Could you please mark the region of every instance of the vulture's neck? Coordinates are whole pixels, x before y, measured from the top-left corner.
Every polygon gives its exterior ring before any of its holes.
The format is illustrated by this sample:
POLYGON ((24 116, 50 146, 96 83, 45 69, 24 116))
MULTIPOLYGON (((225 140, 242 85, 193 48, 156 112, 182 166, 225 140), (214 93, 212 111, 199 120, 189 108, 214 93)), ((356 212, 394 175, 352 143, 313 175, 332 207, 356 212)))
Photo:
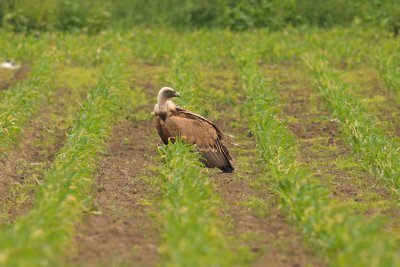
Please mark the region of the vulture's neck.
POLYGON ((158 101, 156 113, 158 115, 164 120, 168 117, 176 110, 176 106, 173 102, 169 100, 164 100, 162 99, 158 101))

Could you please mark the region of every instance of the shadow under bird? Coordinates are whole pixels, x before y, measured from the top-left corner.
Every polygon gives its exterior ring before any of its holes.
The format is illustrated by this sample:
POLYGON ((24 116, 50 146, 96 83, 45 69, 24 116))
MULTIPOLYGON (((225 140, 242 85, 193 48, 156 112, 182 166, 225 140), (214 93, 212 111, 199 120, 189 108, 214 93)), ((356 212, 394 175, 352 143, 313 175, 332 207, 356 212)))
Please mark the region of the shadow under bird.
POLYGON ((199 115, 186 110, 174 104, 170 99, 181 95, 173 89, 168 87, 162 87, 158 94, 157 103, 154 109, 154 114, 156 117, 156 127, 159 135, 164 144, 168 144, 169 139, 173 142, 178 136, 188 144, 195 145, 196 149, 200 152, 202 157, 201 161, 209 168, 218 168, 224 172, 234 172, 231 162, 232 158, 224 142, 224 136, 217 126, 207 119, 199 115))

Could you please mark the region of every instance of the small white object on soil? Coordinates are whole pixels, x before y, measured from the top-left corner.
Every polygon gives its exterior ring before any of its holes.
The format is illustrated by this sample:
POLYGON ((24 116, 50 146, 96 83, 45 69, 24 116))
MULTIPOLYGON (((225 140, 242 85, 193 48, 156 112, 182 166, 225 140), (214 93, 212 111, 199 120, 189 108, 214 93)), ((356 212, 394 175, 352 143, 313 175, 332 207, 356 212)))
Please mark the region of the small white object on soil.
POLYGON ((16 70, 16 69, 20 68, 20 65, 16 64, 13 62, 6 62, 8 61, 4 62, 0 64, 0 68, 8 69, 12 70, 16 70))

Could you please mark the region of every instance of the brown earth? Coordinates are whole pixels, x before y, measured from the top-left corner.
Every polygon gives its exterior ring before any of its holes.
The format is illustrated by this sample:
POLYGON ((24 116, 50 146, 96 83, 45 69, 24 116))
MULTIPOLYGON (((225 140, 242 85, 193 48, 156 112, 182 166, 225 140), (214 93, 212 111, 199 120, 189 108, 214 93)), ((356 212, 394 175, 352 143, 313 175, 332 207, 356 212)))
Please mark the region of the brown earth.
POLYGON ((157 247, 159 231, 151 217, 153 212, 152 199, 159 197, 157 189, 151 187, 146 180, 158 174, 150 170, 149 166, 157 164, 157 152, 152 122, 146 121, 131 123, 126 121, 116 127, 107 145, 107 153, 99 164, 95 197, 95 211, 89 213, 79 227, 76 242, 78 253, 71 263, 81 266, 120 266, 124 264, 139 266, 154 266, 158 256, 157 247))
POLYGON ((65 133, 72 124, 75 114, 79 108, 79 103, 85 98, 84 88, 80 89, 82 93, 64 87, 49 96, 46 103, 40 108, 37 115, 29 121, 27 125, 23 130, 20 140, 5 157, 0 158, 0 201, 0 222, 11 221, 21 214, 28 210, 32 202, 32 197, 36 187, 42 181, 44 172, 50 165, 57 151, 62 145, 65 139, 65 133))
MULTIPOLYGON (((236 245, 248 247, 253 255, 252 266, 326 266, 304 242, 300 234, 293 230, 290 226, 275 194, 270 187, 272 182, 266 182, 265 171, 257 163, 257 151, 253 138, 246 137, 249 131, 246 127, 247 121, 239 115, 239 110, 227 104, 218 107, 221 112, 216 123, 226 136, 229 148, 233 154, 235 170, 233 174, 217 173, 212 174, 216 190, 219 194, 225 208, 224 212, 232 227, 232 235, 237 239, 243 239, 236 245), (261 206, 251 204, 253 199, 261 206)), ((229 84, 238 88, 238 81, 231 81, 236 77, 229 74, 225 76, 215 71, 207 80, 211 88, 222 90, 229 84)), ((235 100, 242 103, 242 95, 235 100)))
POLYGON ((315 177, 319 177, 322 183, 329 187, 333 196, 349 203, 357 204, 361 212, 368 217, 373 216, 382 216, 386 218, 385 230, 396 233, 400 227, 399 221, 400 213, 396 203, 397 197, 384 186, 382 182, 376 179, 363 169, 361 165, 353 157, 350 149, 343 141, 343 136, 336 122, 332 120, 321 96, 317 93, 307 75, 293 66, 286 66, 273 72, 266 70, 270 75, 277 79, 280 93, 283 113, 288 121, 288 127, 298 140, 299 153, 298 160, 306 165, 313 173, 315 177))
MULTIPOLYGON (((155 266, 160 256, 157 250, 161 235, 157 220, 151 217, 158 211, 153 204, 155 199, 161 198, 161 192, 149 183, 148 179, 158 174, 151 171, 150 166, 157 164, 156 144, 159 140, 152 122, 147 120, 135 119, 134 115, 131 122, 126 121, 116 127, 107 147, 109 151, 99 165, 95 206, 94 210, 88 214, 78 229, 78 236, 76 240, 77 254, 73 259, 69 259, 68 264, 83 266, 117 266, 122 265, 155 266)), ((221 195, 225 209, 221 212, 226 215, 233 226, 233 236, 244 235, 253 236, 242 244, 250 247, 254 254, 260 256, 255 266, 312 266, 325 266, 304 245, 299 235, 289 228, 273 194, 267 190, 256 190, 251 187, 251 180, 260 178, 260 173, 253 169, 249 171, 238 166, 234 174, 220 174, 216 171, 212 174, 217 192, 221 195), (268 203, 267 216, 261 215, 244 204, 252 196, 256 196, 264 202, 268 203)), ((162 67, 143 65, 135 73, 135 84, 144 90, 151 100, 161 86, 165 71, 162 67)), ((255 160, 254 144, 247 139, 246 148, 242 147, 234 153, 244 153, 241 157, 246 160, 241 165, 252 165, 255 160)), ((220 120, 221 129, 231 129, 230 133, 238 136, 245 135, 242 130, 229 128, 229 119, 220 120)), ((151 110, 153 104, 146 102, 141 109, 151 110)), ((225 107, 225 112, 228 113, 230 107, 225 107)))
MULTIPOLYGON (((226 206, 227 215, 230 219, 233 226, 233 234, 237 237, 249 235, 251 237, 244 241, 245 245, 250 248, 255 260, 252 265, 255 266, 326 266, 304 243, 300 235, 290 228, 288 223, 284 214, 279 208, 279 204, 275 195, 267 190, 260 192, 253 189, 248 182, 235 178, 235 175, 223 174, 218 174, 213 176, 217 186, 217 190, 226 206), (261 211, 258 212, 246 206, 245 202, 253 195, 266 204, 265 214, 261 211)), ((259 179, 260 172, 245 174, 250 175, 252 179, 259 179)), ((241 170, 237 168, 235 172, 240 174, 241 170)))
POLYGON ((376 70, 366 67, 361 67, 360 69, 348 70, 342 73, 343 80, 349 84, 352 91, 356 96, 360 98, 362 106, 373 116, 374 116, 379 127, 383 128, 388 135, 400 137, 400 104, 399 106, 400 97, 386 88, 381 78, 376 70))
POLYGON ((373 193, 377 194, 380 198, 385 199, 389 197, 390 193, 370 175, 361 168, 352 157, 352 154, 349 148, 343 141, 343 137, 337 123, 331 119, 330 114, 324 105, 324 101, 320 95, 313 89, 313 85, 309 79, 307 73, 301 72, 293 66, 285 66, 283 70, 276 69, 273 74, 269 69, 265 71, 278 80, 279 92, 282 99, 282 109, 284 114, 288 121, 288 129, 297 137, 299 148, 299 161, 304 163, 313 171, 315 176, 321 178, 321 181, 329 186, 334 196, 340 198, 357 202, 369 201, 365 193, 373 184, 375 187, 373 193), (340 168, 338 160, 342 159, 353 163, 354 164, 346 169, 340 168))
POLYGON ((157 145, 159 141, 150 113, 153 108, 153 102, 167 72, 165 67, 134 62, 132 66, 132 88, 139 87, 147 96, 145 101, 122 123, 115 127, 107 145, 107 153, 99 164, 96 189, 93 197, 95 201, 95 210, 88 213, 78 228, 78 233, 75 243, 76 253, 74 257, 67 259, 67 265, 71 264, 81 266, 119 266, 123 265, 146 266, 155 266, 159 256, 157 248, 160 236, 160 231, 156 222, 155 200, 161 197, 158 188, 151 184, 151 178, 158 175, 150 168, 158 164, 157 145))
POLYGON ((15 70, 8 70, 0 69, 0 92, 5 90, 9 88, 12 83, 23 80, 26 78, 29 72, 29 68, 25 65, 22 65, 19 69, 15 70))
MULTIPOLYGON (((50 155, 54 154, 53 146, 48 147, 37 144, 45 142, 48 132, 48 128, 51 123, 49 108, 45 107, 40 109, 40 115, 28 124, 21 139, 19 146, 15 146, 12 152, 5 157, 0 159, 0 169, 2 170, 0 174, 0 205, 4 210, 6 219, 12 220, 29 205, 25 198, 20 199, 17 188, 15 193, 14 188, 25 185, 30 188, 25 188, 30 191, 28 195, 33 194, 33 189, 42 177, 44 170, 48 167, 51 162, 50 155), (18 208, 12 204, 16 202, 18 208)), ((62 142, 62 134, 56 138, 58 142, 62 142)))

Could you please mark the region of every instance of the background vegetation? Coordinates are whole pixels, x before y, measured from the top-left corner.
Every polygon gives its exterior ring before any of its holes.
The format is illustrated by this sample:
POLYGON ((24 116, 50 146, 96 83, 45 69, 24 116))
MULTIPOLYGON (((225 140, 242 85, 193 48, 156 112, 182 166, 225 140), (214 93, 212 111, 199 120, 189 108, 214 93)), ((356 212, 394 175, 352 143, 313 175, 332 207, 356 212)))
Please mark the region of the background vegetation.
POLYGON ((200 1, 190 0, 121 0, 117 1, 107 0, 89 0, 85 1, 73 0, 1 0, 0 5, 0 22, 3 27, 19 32, 46 31, 58 30, 65 31, 74 31, 81 30, 91 33, 96 33, 105 28, 119 26, 129 27, 141 25, 149 27, 168 26, 183 28, 192 27, 214 27, 241 30, 264 27, 274 30, 292 26, 307 26, 330 27, 338 25, 347 26, 354 24, 371 25, 385 28, 397 35, 400 30, 400 3, 396 0, 356 0, 352 1, 342 0, 207 0, 200 1))

